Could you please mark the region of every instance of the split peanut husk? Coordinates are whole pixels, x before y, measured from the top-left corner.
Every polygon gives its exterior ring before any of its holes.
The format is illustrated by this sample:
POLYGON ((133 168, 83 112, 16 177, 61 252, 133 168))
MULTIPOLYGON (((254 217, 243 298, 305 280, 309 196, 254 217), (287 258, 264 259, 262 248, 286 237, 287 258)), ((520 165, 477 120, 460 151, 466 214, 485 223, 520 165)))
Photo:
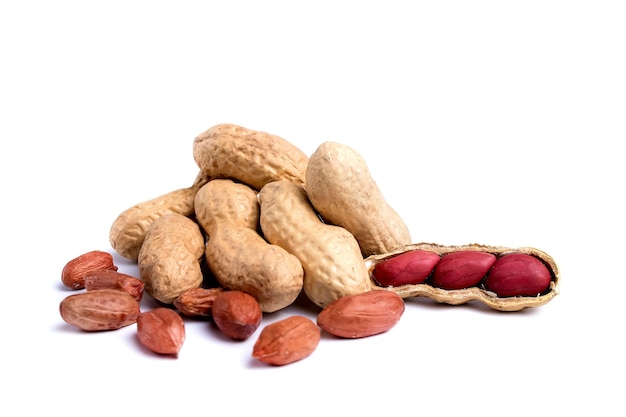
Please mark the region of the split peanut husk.
POLYGON ((496 310, 503 311, 518 311, 528 307, 536 307, 544 305, 553 299, 559 292, 559 285, 560 277, 557 265, 551 256, 541 250, 530 247, 511 248, 499 246, 492 246, 477 244, 472 244, 456 246, 447 246, 431 243, 417 243, 404 246, 387 253, 366 257, 365 262, 370 276, 372 289, 384 289, 393 291, 403 298, 416 297, 426 297, 441 303, 456 305, 463 304, 473 300, 477 300, 496 310), (499 297, 492 292, 486 290, 479 285, 474 287, 455 290, 446 290, 434 287, 427 283, 417 284, 411 284, 389 287, 381 287, 373 277, 372 272, 376 264, 392 257, 413 250, 422 250, 434 252, 442 256, 448 253, 463 251, 479 251, 493 254, 498 257, 511 253, 524 253, 539 259, 550 271, 552 278, 547 290, 535 296, 499 297))

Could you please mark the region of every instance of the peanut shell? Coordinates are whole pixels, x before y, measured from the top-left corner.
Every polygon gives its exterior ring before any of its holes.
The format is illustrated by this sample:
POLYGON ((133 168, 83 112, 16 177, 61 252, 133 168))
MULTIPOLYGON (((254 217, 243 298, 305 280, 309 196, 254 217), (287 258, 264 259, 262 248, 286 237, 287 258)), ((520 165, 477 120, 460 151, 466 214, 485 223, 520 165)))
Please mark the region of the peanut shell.
POLYGON ((400 215, 387 203, 382 193, 373 179, 367 165, 361 156, 353 149, 346 145, 333 142, 323 142, 311 156, 306 170, 306 192, 313 206, 326 222, 343 227, 355 236, 364 257, 384 253, 411 243, 410 231, 400 215))
POLYGON ((265 237, 268 241, 284 248, 299 259, 304 270, 304 281, 303 290, 310 300, 322 307, 345 295, 360 293, 370 289, 370 281, 358 243, 352 234, 342 227, 325 224, 321 221, 307 197, 303 187, 289 181, 276 181, 265 185, 258 195, 261 205, 261 227, 265 237))
POLYGON ((221 286, 226 289, 243 291, 255 297, 261 306, 262 312, 273 312, 293 304, 302 289, 304 272, 299 260, 282 247, 267 242, 259 233, 259 205, 256 192, 250 186, 227 179, 215 179, 203 186, 196 196, 196 216, 199 223, 209 236, 205 251, 207 265, 221 286))
POLYGON ((278 180, 288 180, 300 184, 304 183, 306 167, 308 162, 308 156, 294 145, 281 137, 267 133, 253 130, 232 124, 220 124, 210 128, 196 137, 193 144, 193 155, 197 164, 206 175, 215 178, 228 178, 238 180, 259 191, 266 183, 278 180))
POLYGON ((194 200, 196 192, 210 179, 204 173, 199 172, 192 186, 175 190, 149 200, 131 206, 118 215, 112 224, 109 233, 109 240, 112 247, 122 256, 133 261, 137 261, 140 249, 148 229, 156 219, 166 214, 175 213, 185 216, 190 216, 194 214, 194 200))
POLYGON ((187 289, 201 287, 203 276, 200 263, 203 257, 205 245, 203 235, 198 224, 182 214, 170 213, 160 217, 153 222, 147 232, 138 257, 138 263, 140 278, 144 283, 144 291, 160 302, 170 304, 187 289))

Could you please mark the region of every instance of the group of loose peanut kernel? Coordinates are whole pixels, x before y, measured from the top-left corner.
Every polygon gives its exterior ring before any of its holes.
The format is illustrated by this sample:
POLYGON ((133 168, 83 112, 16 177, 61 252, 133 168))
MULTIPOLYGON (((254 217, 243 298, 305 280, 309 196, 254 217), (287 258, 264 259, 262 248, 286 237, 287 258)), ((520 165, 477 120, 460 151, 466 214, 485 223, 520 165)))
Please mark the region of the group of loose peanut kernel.
POLYGON ((310 157, 281 137, 231 124, 219 124, 198 135, 193 141, 193 157, 200 171, 191 185, 131 206, 114 220, 109 235, 110 246, 121 256, 138 263, 139 277, 119 273, 110 252, 89 251, 65 264, 61 280, 71 290, 86 290, 61 300, 60 310, 63 320, 86 331, 114 330, 136 323, 138 340, 148 349, 159 354, 178 355, 185 339, 184 317, 208 317, 221 332, 234 340, 247 340, 261 327, 263 316, 292 305, 302 293, 320 310, 316 321, 296 314, 261 328, 251 356, 271 365, 284 365, 308 357, 319 345, 321 331, 343 338, 367 337, 390 330, 404 313, 404 298, 424 296, 442 303, 457 304, 478 300, 497 310, 514 311, 547 303, 558 293, 559 271, 549 255, 534 248, 508 248, 482 245, 448 246, 433 244, 413 244, 407 226, 397 212, 388 205, 361 156, 349 146, 333 142, 323 142, 310 157), (140 304, 144 292, 162 305, 143 312, 140 304))

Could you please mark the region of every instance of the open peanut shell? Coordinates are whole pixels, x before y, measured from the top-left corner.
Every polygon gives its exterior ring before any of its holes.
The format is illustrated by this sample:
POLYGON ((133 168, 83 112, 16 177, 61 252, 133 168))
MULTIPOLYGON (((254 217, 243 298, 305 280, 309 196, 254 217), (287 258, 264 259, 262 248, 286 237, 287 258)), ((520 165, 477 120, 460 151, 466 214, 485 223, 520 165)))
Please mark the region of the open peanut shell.
POLYGON ((544 305, 554 298, 559 292, 559 282, 560 278, 558 268, 553 258, 543 251, 530 247, 513 248, 475 244, 456 246, 447 246, 431 243, 417 243, 404 246, 387 253, 367 257, 365 261, 373 289, 384 289, 393 291, 403 298, 416 297, 427 297, 441 303, 454 305, 463 304, 473 300, 477 300, 496 310, 503 311, 518 311, 528 307, 536 307, 544 305), (542 261, 550 271, 552 278, 548 290, 536 296, 501 297, 479 286, 456 290, 446 290, 434 287, 426 283, 422 284, 413 284, 390 287, 380 287, 373 277, 372 272, 377 263, 405 252, 419 249, 434 252, 442 256, 447 253, 472 250, 486 252, 499 256, 509 253, 524 253, 532 256, 542 261))

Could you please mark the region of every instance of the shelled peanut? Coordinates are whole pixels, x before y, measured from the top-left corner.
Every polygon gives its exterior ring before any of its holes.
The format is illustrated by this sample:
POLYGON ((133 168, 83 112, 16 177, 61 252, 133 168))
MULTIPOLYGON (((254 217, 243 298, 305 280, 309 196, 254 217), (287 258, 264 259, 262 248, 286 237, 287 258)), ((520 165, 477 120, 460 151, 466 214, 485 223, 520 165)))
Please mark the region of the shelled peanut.
POLYGON ((537 307, 545 304, 558 294, 559 278, 558 268, 552 257, 540 250, 528 247, 514 248, 480 245, 448 246, 426 243, 407 245, 389 253, 371 256, 365 260, 373 288, 386 289, 395 292, 403 298, 423 296, 433 299, 440 303, 462 304, 475 299, 494 309, 504 311, 517 311, 527 307, 537 307))

